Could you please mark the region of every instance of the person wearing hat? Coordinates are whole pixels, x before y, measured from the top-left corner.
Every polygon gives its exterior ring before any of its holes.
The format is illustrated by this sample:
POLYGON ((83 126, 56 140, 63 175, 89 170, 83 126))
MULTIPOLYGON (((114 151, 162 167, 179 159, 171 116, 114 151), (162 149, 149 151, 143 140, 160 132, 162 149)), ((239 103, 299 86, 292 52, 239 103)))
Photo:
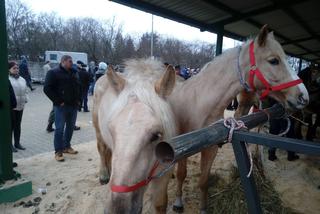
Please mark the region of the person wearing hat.
POLYGON ((79 60, 77 63, 78 72, 80 80, 81 86, 81 92, 82 96, 81 103, 79 106, 79 111, 80 113, 83 107, 84 112, 90 112, 88 109, 88 94, 89 86, 91 81, 91 77, 89 73, 86 69, 87 65, 83 63, 83 62, 79 60))
MULTIPOLYGON (((21 150, 25 150, 25 148, 21 145, 20 141, 21 131, 21 124, 23 112, 25 105, 28 101, 28 95, 27 97, 28 92, 26 80, 19 75, 19 68, 17 63, 12 61, 8 63, 9 75, 9 80, 14 92, 16 103, 16 107, 12 108, 11 115, 12 131, 14 139, 14 146, 12 146, 12 151, 17 153, 17 149, 21 150)), ((12 96, 10 100, 13 100, 12 96)))
POLYGON ((97 81, 100 77, 104 75, 106 71, 108 66, 107 63, 103 62, 100 62, 98 66, 98 69, 95 75, 95 81, 97 81))

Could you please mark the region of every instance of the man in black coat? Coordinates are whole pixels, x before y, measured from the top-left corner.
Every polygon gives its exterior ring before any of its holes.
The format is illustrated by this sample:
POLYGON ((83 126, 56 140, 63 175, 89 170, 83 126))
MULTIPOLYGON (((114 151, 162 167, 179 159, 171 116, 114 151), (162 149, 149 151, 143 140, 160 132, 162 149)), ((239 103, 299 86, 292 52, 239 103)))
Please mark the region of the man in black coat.
POLYGON ((55 128, 56 126, 54 137, 55 159, 58 161, 64 161, 63 153, 75 154, 79 153, 72 148, 70 142, 72 138, 74 128, 77 116, 77 112, 81 99, 81 86, 79 76, 77 72, 71 68, 73 64, 71 56, 65 55, 61 59, 61 63, 55 68, 48 71, 46 77, 44 88, 44 92, 53 103, 53 105, 55 116, 55 128))
POLYGON ((83 110, 82 109, 83 107, 84 112, 90 112, 88 109, 88 92, 90 84, 92 80, 90 73, 86 70, 86 66, 87 67, 82 61, 77 61, 77 64, 78 72, 81 84, 81 90, 82 96, 81 103, 79 107, 79 111, 83 110))

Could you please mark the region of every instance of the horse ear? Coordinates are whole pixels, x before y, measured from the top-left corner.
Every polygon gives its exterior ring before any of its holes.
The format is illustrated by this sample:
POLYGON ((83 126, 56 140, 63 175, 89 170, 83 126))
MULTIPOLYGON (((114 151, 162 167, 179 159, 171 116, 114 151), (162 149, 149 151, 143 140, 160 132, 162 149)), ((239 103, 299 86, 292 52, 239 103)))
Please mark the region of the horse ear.
POLYGON ((271 39, 275 39, 274 34, 274 32, 272 30, 269 34, 269 36, 271 39))
POLYGON ((107 73, 107 77, 113 88, 119 93, 123 90, 126 81, 115 72, 112 65, 109 65, 108 68, 107 73))
POLYGON ((269 33, 267 24, 263 26, 260 31, 258 37, 258 44, 260 47, 264 47, 266 44, 266 42, 268 34, 269 33))
POLYGON ((158 95, 164 98, 168 97, 172 92, 175 85, 175 81, 176 75, 174 69, 172 65, 168 65, 166 68, 166 70, 162 77, 155 83, 155 90, 158 95))

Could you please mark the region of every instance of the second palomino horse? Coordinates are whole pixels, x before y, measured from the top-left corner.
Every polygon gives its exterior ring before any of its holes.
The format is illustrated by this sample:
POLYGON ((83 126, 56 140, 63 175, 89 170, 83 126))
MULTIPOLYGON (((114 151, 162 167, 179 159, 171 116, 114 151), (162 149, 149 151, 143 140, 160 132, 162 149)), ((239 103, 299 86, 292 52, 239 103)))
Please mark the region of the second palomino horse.
POLYGON ((156 145, 160 140, 169 139, 175 135, 175 126, 174 117, 170 107, 166 100, 172 91, 175 83, 175 73, 172 66, 167 67, 165 72, 162 63, 151 60, 132 60, 127 62, 124 75, 118 74, 110 67, 106 74, 97 81, 94 93, 94 98, 93 121, 96 132, 97 142, 101 160, 100 175, 101 182, 108 182, 110 176, 109 189, 105 188, 109 196, 106 208, 105 213, 120 214, 136 214, 141 213, 143 204, 143 196, 146 189, 146 185, 150 182, 150 191, 152 196, 152 200, 155 210, 151 213, 166 213, 167 201, 167 187, 171 174, 169 173, 158 179, 152 179, 155 175, 163 170, 155 158, 154 149, 156 145))
MULTIPOLYGON (((290 68, 286 60, 286 56, 281 46, 274 38, 273 33, 269 33, 266 27, 263 27, 257 37, 248 41, 239 48, 234 48, 217 57, 212 61, 205 65, 201 72, 197 75, 184 82, 178 83, 169 99, 176 121, 178 134, 182 134, 205 127, 214 122, 222 118, 225 109, 232 100, 244 87, 249 88, 260 96, 264 97, 268 96, 272 97, 281 103, 287 108, 298 109, 305 107, 309 99, 307 91, 299 78, 290 68)), ((207 206, 208 186, 208 178, 213 161, 217 153, 218 146, 205 149, 201 152, 201 161, 200 165, 201 171, 199 186, 201 192, 200 205, 201 213, 206 213, 207 206)), ((177 177, 177 187, 176 200, 174 204, 174 210, 179 211, 183 211, 182 193, 182 186, 187 174, 187 159, 178 162, 177 177)))

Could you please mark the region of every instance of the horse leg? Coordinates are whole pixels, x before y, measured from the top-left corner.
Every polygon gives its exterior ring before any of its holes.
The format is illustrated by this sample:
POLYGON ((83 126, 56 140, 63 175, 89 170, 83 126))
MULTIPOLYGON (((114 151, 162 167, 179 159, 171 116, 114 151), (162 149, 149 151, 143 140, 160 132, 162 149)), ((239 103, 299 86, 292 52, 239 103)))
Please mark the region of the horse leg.
POLYGON ((106 184, 109 182, 111 171, 111 163, 112 153, 111 151, 103 141, 102 138, 97 136, 97 145, 100 156, 100 161, 101 159, 100 165, 99 178, 101 185, 106 184))
POLYGON ((236 111, 235 112, 234 116, 235 118, 239 118, 244 115, 246 115, 249 113, 250 109, 257 101, 257 100, 254 93, 253 92, 249 92, 243 91, 238 95, 238 107, 236 111))
POLYGON ((183 183, 187 175, 187 158, 184 159, 178 162, 177 173, 177 186, 176 199, 173 205, 173 209, 175 212, 182 213, 184 209, 182 199, 182 189, 183 183))
POLYGON ((200 214, 206 214, 207 212, 208 192, 208 181, 212 164, 217 154, 218 148, 217 146, 213 146, 213 147, 208 148, 201 152, 201 175, 199 180, 200 196, 200 214))
POLYGON ((167 192, 168 185, 173 172, 173 170, 169 171, 171 172, 168 172, 159 179, 153 181, 151 187, 151 192, 153 204, 155 211, 155 213, 160 214, 166 214, 167 208, 168 197, 167 192))

